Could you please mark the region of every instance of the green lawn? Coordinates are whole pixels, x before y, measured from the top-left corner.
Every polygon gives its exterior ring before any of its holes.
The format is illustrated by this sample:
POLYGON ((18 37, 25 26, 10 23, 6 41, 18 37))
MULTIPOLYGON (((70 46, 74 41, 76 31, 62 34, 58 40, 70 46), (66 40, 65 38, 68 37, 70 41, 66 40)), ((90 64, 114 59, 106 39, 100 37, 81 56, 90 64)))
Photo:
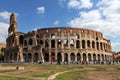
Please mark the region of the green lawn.
MULTIPOLYGON (((120 69, 120 66, 118 65, 59 65, 43 64, 2 64, 0 65, 5 67, 12 66, 24 66, 24 70, 10 69, 12 70, 0 70, 0 80, 36 80, 36 77, 38 80, 38 78, 43 80, 44 78, 44 80, 48 78, 51 75, 56 73, 65 71, 69 71, 69 72, 58 75, 56 79, 54 80, 87 80, 84 75, 88 75, 89 74, 90 76, 90 72, 103 72, 110 71, 114 72, 118 71, 119 72, 120 70, 117 69, 120 69)), ((105 74, 104 72, 103 74, 105 74)), ((116 72, 115 74, 117 74, 116 72)))

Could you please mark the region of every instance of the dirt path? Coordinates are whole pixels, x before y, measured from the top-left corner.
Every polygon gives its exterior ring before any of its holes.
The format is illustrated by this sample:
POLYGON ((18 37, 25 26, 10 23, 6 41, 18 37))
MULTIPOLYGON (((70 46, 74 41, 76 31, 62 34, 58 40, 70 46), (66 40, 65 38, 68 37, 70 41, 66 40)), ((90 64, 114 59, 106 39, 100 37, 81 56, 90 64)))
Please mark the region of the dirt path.
POLYGON ((47 80, 54 80, 55 79, 57 75, 68 72, 71 72, 69 71, 65 71, 63 72, 59 72, 48 77, 47 80))

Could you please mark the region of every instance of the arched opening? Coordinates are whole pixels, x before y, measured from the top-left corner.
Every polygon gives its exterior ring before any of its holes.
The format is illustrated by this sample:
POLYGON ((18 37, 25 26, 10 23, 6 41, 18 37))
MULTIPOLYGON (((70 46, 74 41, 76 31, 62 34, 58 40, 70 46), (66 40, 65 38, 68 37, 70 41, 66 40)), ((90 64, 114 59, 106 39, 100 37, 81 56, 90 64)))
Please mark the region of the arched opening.
POLYGON ((81 56, 79 52, 77 55, 77 61, 80 61, 81 63, 81 56))
POLYGON ((99 49, 99 42, 96 42, 96 45, 98 51, 99 49))
POLYGON ((88 57, 89 63, 91 60, 91 54, 89 52, 88 57))
POLYGON ((33 40, 31 39, 29 39, 29 45, 33 45, 33 40))
POLYGON ((99 65, 101 60, 100 59, 100 54, 98 54, 98 63, 99 65))
POLYGON ((95 48, 95 43, 96 42, 92 41, 92 48, 96 49, 95 48))
POLYGON ((70 47, 73 48, 74 46, 74 40, 72 39, 70 39, 70 47))
POLYGON ((67 62, 68 60, 68 54, 66 52, 64 55, 64 61, 67 62))
POLYGON ((102 61, 104 61, 104 55, 102 53, 102 61))
POLYGON ((28 55, 28 62, 31 62, 32 60, 32 56, 30 52, 28 55))
POLYGON ((88 39, 87 43, 87 47, 90 48, 90 41, 88 39))
POLYGON ((102 41, 100 44, 101 50, 103 50, 102 41))
POLYGON ((34 56, 34 62, 36 62, 37 64, 38 60, 38 53, 35 53, 34 56))
POLYGON ((50 54, 46 53, 45 52, 44 57, 45 62, 48 62, 49 60, 49 55, 50 54))
POLYGON ((24 52, 23 54, 24 62, 27 62, 27 56, 24 52))
POLYGON ((58 53, 57 56, 57 62, 62 62, 62 57, 61 53, 58 53))
POLYGON ((85 40, 82 40, 82 48, 85 48, 85 40))
POLYGON ((96 54, 93 54, 93 62, 95 65, 96 59, 96 54))
POLYGON ((24 40, 24 46, 27 46, 27 40, 24 40))
POLYGON ((22 45, 23 45, 24 40, 24 36, 22 35, 20 36, 19 37, 19 44, 22 45))
POLYGON ((76 34, 76 39, 79 39, 80 38, 79 34, 76 34))
POLYGON ((43 45, 43 40, 40 40, 40 45, 43 45))
POLYGON ((57 45, 59 49, 60 48, 62 43, 62 40, 58 39, 57 45))
POLYGON ((107 56, 105 54, 105 61, 107 61, 107 56))
POLYGON ((80 41, 78 40, 76 40, 76 48, 80 48, 80 41))
POLYGON ((74 62, 75 60, 75 54, 73 53, 72 52, 70 56, 71 62, 74 62))
POLYGON ((51 48, 55 48, 55 40, 51 40, 51 48))
POLYGON ((66 38, 64 41, 64 47, 68 47, 68 40, 66 38))
POLYGON ((85 53, 83 53, 83 62, 85 63, 86 62, 86 58, 87 58, 85 53))
POLYGON ((51 39, 55 39, 56 38, 55 34, 52 34, 51 37, 51 39))
POLYGON ((55 62, 55 53, 52 52, 51 55, 51 62, 55 62))

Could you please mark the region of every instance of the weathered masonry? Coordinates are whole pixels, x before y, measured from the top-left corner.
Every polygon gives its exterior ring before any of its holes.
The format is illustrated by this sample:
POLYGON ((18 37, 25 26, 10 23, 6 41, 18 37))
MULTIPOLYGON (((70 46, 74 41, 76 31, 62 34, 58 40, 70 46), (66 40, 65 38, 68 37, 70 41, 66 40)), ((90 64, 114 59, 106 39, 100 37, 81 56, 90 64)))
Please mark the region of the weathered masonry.
POLYGON ((37 31, 33 31, 26 33, 18 32, 17 27, 17 23, 15 14, 13 13, 10 17, 10 26, 8 30, 8 38, 6 39, 7 43, 6 47, 7 46, 5 54, 5 62, 12 61, 10 60, 17 62, 36 62, 40 61, 47 62, 58 62, 56 61, 65 62, 75 62, 82 63, 80 62, 87 63, 85 62, 94 63, 105 61, 103 62, 110 61, 112 60, 111 41, 104 38, 103 39, 103 34, 100 32, 95 31, 87 29, 78 28, 64 27, 46 28, 38 29, 37 31))

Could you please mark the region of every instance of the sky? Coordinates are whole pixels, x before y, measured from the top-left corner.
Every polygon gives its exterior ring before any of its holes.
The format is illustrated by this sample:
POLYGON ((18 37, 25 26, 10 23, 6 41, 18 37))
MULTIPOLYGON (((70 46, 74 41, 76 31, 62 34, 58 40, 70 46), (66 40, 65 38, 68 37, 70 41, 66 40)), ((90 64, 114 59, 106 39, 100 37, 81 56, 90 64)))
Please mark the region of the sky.
POLYGON ((1 0, 0 3, 0 43, 6 43, 6 39, 8 34, 9 20, 11 13, 16 13, 17 17, 18 26, 17 27, 20 32, 22 32, 26 33, 30 31, 35 30, 42 28, 53 27, 71 27, 84 28, 91 29, 93 30, 102 32, 104 36, 104 38, 106 38, 111 41, 112 49, 112 51, 116 52, 120 51, 120 0, 1 0))

